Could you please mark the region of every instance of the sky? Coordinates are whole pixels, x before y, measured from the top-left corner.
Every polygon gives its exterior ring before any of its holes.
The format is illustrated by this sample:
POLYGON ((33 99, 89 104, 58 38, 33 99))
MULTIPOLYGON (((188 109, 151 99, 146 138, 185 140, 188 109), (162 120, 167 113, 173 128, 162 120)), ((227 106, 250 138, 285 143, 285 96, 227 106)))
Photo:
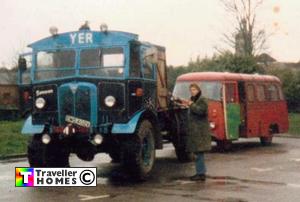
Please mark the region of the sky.
MULTIPOLYGON (((233 21, 223 7, 219 0, 42 0, 1 0, 0 15, 0 66, 10 66, 17 57, 18 52, 27 51, 25 47, 36 40, 49 36, 49 26, 57 26, 60 33, 77 30, 87 19, 90 23, 91 29, 98 31, 101 23, 106 23, 109 29, 130 32, 138 34, 141 40, 165 46, 167 54, 167 64, 176 66, 187 64, 191 58, 212 56, 217 47, 222 49, 227 47, 222 41, 222 34, 231 32, 233 28, 233 21)), ((290 62, 298 62, 300 58, 300 1, 292 0, 266 0, 258 11, 258 26, 265 28, 267 32, 272 34, 268 41, 268 48, 266 52, 279 61, 290 62)))

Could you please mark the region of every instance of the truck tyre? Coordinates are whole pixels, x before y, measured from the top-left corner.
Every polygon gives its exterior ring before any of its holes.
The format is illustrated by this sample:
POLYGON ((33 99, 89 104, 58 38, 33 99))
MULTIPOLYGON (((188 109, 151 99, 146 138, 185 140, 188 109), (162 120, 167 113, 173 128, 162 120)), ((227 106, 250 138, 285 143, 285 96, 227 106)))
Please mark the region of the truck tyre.
POLYGON ((175 148, 175 152, 178 160, 183 163, 190 162, 194 160, 194 156, 193 153, 189 152, 186 151, 187 147, 186 149, 187 134, 186 129, 184 118, 184 117, 177 113, 176 115, 175 113, 174 123, 171 125, 173 126, 171 132, 172 130, 172 141, 175 148))
POLYGON ((272 142, 273 135, 270 135, 266 137, 260 137, 260 141, 263 146, 269 146, 273 143, 272 142))
POLYGON ((69 167, 69 152, 65 145, 54 140, 52 141, 47 145, 43 144, 41 141, 41 135, 39 134, 35 134, 37 135, 34 135, 28 146, 28 150, 27 154, 30 167, 69 167))
POLYGON ((177 147, 176 146, 175 151, 178 161, 182 162, 180 163, 185 163, 193 161, 194 157, 193 153, 190 152, 186 152, 185 149, 187 148, 183 147, 177 147))
POLYGON ((260 141, 263 146, 271 146, 273 137, 274 134, 279 133, 278 126, 276 125, 271 125, 269 129, 269 133, 268 136, 260 137, 260 141))
POLYGON ((78 158, 84 161, 91 161, 93 160, 96 153, 96 149, 95 148, 92 144, 88 142, 83 142, 85 143, 76 144, 77 150, 76 148, 75 152, 78 158))
POLYGON ((217 145, 217 150, 220 152, 228 152, 232 150, 232 142, 229 140, 218 140, 216 141, 217 145))
POLYGON ((124 167, 129 173, 132 176, 139 180, 143 180, 148 177, 153 167, 155 160, 155 146, 154 133, 154 129, 150 121, 144 119, 138 126, 137 130, 133 137, 129 138, 128 140, 123 143, 121 155, 121 161, 124 167))
POLYGON ((119 150, 115 151, 111 151, 108 153, 110 157, 111 158, 113 163, 120 163, 121 161, 121 154, 119 150))

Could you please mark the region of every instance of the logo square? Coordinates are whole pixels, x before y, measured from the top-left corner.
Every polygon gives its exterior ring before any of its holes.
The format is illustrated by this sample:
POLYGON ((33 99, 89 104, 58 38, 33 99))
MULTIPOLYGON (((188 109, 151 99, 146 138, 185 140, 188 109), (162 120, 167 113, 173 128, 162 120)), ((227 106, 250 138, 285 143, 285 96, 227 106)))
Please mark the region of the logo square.
POLYGON ((34 168, 20 168, 16 167, 15 170, 15 186, 18 187, 33 187, 34 185, 34 168))

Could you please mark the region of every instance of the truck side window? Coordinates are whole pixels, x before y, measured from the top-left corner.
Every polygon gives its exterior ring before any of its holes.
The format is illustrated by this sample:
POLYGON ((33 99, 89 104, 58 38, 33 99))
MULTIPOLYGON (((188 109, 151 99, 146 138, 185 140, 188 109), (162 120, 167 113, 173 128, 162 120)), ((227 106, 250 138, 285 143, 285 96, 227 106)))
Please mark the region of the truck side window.
POLYGON ((131 44, 130 49, 130 77, 141 77, 141 69, 139 53, 139 45, 135 44, 131 44))
POLYGON ((153 73, 153 64, 149 61, 147 61, 147 58, 144 62, 143 66, 144 70, 144 78, 152 79, 154 78, 153 73))

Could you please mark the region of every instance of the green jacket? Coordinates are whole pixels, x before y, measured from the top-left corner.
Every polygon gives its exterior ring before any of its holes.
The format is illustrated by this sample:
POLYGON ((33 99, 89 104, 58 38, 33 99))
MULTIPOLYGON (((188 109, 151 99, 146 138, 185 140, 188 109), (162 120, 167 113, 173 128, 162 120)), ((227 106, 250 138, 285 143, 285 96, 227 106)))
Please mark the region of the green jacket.
POLYGON ((188 152, 203 152, 211 150, 211 138, 208 121, 207 115, 208 113, 208 106, 206 101, 205 98, 200 97, 189 107, 188 114, 188 123, 187 127, 188 131, 187 136, 187 143, 186 147, 188 152))

